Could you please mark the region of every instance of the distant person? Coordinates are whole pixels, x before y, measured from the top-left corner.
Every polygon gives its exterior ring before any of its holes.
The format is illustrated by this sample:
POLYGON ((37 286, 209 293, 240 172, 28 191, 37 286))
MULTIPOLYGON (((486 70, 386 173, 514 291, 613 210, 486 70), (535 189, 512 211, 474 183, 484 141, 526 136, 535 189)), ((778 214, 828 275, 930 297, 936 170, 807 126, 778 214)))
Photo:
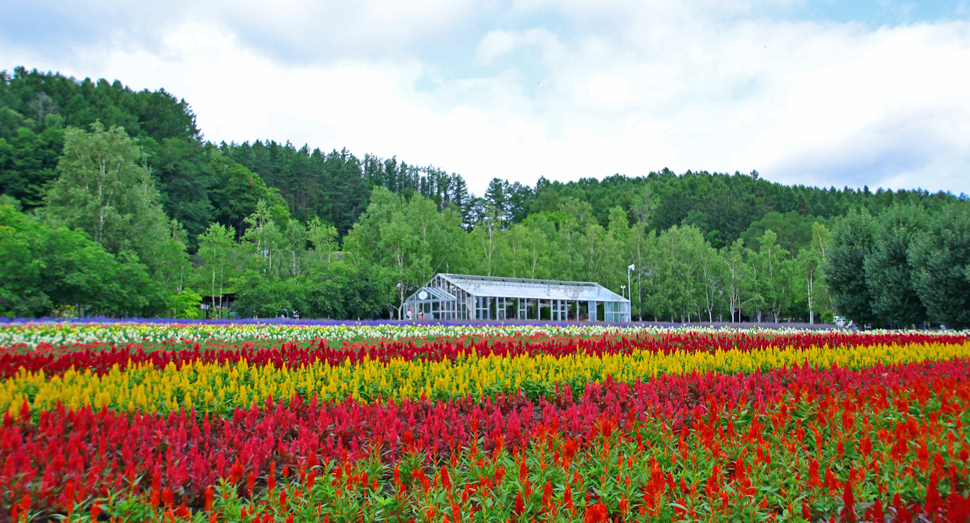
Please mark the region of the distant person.
POLYGON ((406 314, 406 318, 407 320, 411 320, 413 316, 412 313, 412 309, 410 308, 408 308, 406 314))

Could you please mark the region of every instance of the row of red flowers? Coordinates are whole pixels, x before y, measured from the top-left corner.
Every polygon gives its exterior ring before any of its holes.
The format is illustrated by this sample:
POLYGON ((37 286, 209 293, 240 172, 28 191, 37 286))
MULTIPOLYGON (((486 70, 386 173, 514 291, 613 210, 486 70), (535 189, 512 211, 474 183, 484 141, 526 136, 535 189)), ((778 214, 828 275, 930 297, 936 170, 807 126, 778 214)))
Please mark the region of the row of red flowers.
MULTIPOLYGON (((564 518, 701 517, 744 507, 752 513, 833 515, 839 510, 881 511, 940 513, 955 518, 966 511, 968 441, 964 431, 970 399, 970 361, 959 360, 859 370, 795 368, 745 375, 666 376, 646 383, 590 385, 578 395, 564 387, 555 398, 533 402, 521 395, 434 402, 320 404, 301 398, 238 410, 228 419, 201 417, 184 412, 167 416, 64 409, 4 418, 0 432, 0 505, 15 511, 25 506, 36 514, 63 513, 117 495, 151 509, 209 506, 213 487, 224 479, 223 507, 212 511, 231 519, 255 507, 235 502, 256 495, 276 502, 274 486, 288 470, 312 509, 362 514, 373 509, 379 492, 396 518, 440 521, 441 515, 468 520, 468 503, 457 503, 462 496, 478 496, 478 517, 489 521, 547 516, 550 505, 560 506, 564 518), (331 487, 304 488, 320 473, 331 487), (341 506, 334 497, 352 490, 341 506)), ((99 503, 98 510, 133 511, 133 505, 99 503)))
POLYGON ((177 367, 194 361, 232 363, 245 359, 251 364, 297 367, 319 361, 334 365, 346 362, 357 363, 365 359, 385 361, 397 358, 437 360, 454 359, 475 352, 480 355, 491 354, 508 357, 543 354, 560 356, 581 352, 598 355, 605 354, 628 353, 635 350, 668 353, 676 351, 707 352, 732 350, 749 351, 776 348, 794 348, 896 345, 927 343, 963 343, 970 339, 970 335, 948 335, 913 333, 853 334, 834 331, 825 332, 751 336, 734 333, 673 333, 660 336, 647 332, 636 334, 615 334, 592 338, 538 336, 486 339, 481 337, 445 338, 434 340, 389 341, 346 344, 332 348, 328 340, 317 339, 307 343, 287 342, 251 342, 229 346, 218 342, 188 345, 177 349, 166 343, 150 345, 129 344, 120 348, 99 343, 75 346, 68 352, 33 351, 25 353, 11 352, 0 354, 0 378, 9 378, 22 369, 33 372, 43 370, 48 377, 58 375, 72 369, 104 374, 116 365, 123 370, 132 365, 148 362, 160 369, 172 363, 177 367))

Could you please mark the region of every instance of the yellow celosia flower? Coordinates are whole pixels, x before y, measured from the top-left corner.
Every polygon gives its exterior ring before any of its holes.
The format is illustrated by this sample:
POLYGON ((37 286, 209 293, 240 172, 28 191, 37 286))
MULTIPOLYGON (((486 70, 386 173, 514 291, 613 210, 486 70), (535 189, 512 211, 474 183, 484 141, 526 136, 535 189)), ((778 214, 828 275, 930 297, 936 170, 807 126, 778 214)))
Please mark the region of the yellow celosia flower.
POLYGON ((235 364, 193 362, 179 367, 171 363, 161 370, 147 363, 130 365, 125 371, 116 366, 102 376, 73 370, 49 378, 42 372, 20 372, 0 384, 0 407, 15 415, 26 399, 33 409, 53 409, 59 402, 67 407, 106 407, 123 411, 195 409, 199 412, 224 412, 227 408, 265 402, 268 398, 288 400, 298 393, 307 398, 317 395, 321 400, 339 401, 349 397, 363 401, 381 399, 438 399, 524 390, 539 394, 551 392, 557 384, 568 383, 575 389, 592 382, 602 382, 608 376, 623 383, 650 379, 655 376, 694 373, 745 373, 807 364, 818 367, 838 366, 855 369, 881 364, 896 364, 970 357, 970 343, 956 344, 929 343, 923 344, 830 348, 826 347, 771 349, 744 352, 733 350, 710 353, 677 351, 669 354, 638 351, 628 354, 591 354, 580 352, 557 357, 549 355, 526 355, 511 357, 472 354, 462 358, 438 361, 393 359, 383 362, 367 358, 355 365, 347 361, 333 366, 321 361, 294 369, 251 365, 244 359, 235 364))

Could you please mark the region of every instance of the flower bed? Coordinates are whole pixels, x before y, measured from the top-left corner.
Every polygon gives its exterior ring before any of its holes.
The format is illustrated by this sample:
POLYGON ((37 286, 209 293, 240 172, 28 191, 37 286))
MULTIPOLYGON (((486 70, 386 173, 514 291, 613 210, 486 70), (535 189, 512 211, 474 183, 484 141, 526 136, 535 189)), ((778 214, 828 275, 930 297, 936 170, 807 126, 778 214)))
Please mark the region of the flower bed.
POLYGON ((913 521, 937 515, 944 521, 965 521, 970 514, 967 476, 970 445, 964 431, 970 409, 970 339, 964 335, 723 332, 511 327, 424 332, 417 328, 390 329, 335 341, 323 336, 186 340, 180 327, 169 326, 169 335, 113 348, 101 341, 54 346, 39 353, 9 346, 0 359, 0 406, 6 411, 0 429, 0 513, 16 519, 239 521, 541 521, 816 520, 913 521))

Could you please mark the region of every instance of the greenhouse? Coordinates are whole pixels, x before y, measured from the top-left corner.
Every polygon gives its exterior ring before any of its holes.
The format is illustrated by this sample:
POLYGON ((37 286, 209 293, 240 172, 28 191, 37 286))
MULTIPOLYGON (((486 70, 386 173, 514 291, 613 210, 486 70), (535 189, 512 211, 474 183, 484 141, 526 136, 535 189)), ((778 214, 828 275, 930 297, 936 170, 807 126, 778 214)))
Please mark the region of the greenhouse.
POLYGON ((402 310, 406 319, 442 320, 534 320, 627 322, 631 320, 630 300, 596 283, 462 275, 441 273, 435 276, 406 299, 402 310))

